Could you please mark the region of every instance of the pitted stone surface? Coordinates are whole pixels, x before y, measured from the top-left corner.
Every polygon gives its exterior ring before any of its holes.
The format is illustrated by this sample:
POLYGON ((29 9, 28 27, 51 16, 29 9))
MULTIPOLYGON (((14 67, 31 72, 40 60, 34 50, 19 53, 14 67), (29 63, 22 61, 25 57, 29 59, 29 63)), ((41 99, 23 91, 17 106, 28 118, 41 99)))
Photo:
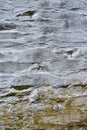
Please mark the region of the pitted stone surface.
POLYGON ((0 63, 0 130, 38 130, 87 130, 87 28, 87 0, 42 0, 23 0, 25 1, 17 0, 0 0, 0 63), (35 12, 31 14, 30 12, 35 12))

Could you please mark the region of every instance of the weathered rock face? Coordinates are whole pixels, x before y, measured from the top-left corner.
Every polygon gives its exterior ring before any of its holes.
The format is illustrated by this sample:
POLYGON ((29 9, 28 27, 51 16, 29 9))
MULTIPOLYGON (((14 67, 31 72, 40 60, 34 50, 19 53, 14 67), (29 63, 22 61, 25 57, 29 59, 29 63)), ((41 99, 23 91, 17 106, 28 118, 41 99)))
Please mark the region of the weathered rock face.
POLYGON ((85 0, 47 0, 42 1, 38 0, 29 0, 21 1, 13 0, 15 1, 5 0, 0 0, 0 16, 1 20, 0 25, 0 130, 50 130, 87 130, 87 67, 87 28, 86 30, 87 22, 87 12, 86 14, 87 6, 87 1, 85 0))

